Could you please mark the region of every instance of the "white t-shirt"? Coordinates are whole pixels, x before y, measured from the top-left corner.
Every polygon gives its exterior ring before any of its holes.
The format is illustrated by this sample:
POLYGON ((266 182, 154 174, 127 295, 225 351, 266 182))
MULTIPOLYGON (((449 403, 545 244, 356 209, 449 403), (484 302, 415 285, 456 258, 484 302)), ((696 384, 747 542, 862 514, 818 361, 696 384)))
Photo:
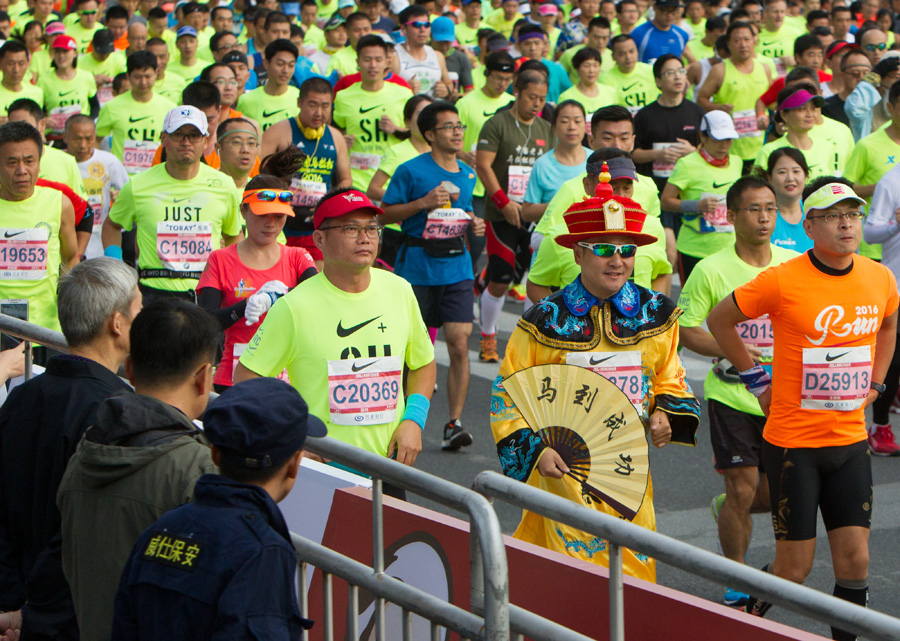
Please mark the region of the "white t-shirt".
POLYGON ((95 149, 91 157, 87 160, 78 164, 87 196, 88 201, 94 210, 94 220, 91 237, 85 254, 88 259, 103 256, 103 248, 101 240, 101 228, 109 212, 112 202, 112 191, 118 192, 128 180, 128 175, 124 167, 117 157, 110 152, 95 149))
POLYGON ((394 46, 397 54, 400 67, 400 76, 409 83, 415 78, 419 80, 421 84, 420 93, 434 97, 434 86, 441 80, 442 75, 436 52, 428 45, 424 46, 426 56, 424 60, 418 60, 409 53, 404 44, 394 46))

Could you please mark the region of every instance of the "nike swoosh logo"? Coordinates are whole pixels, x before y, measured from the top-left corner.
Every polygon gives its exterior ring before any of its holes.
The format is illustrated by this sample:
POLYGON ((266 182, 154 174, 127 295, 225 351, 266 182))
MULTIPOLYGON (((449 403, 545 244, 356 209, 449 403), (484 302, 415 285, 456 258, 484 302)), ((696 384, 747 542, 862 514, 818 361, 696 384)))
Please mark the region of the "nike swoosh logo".
POLYGON ((69 90, 71 91, 64 92, 60 92, 58 95, 61 97, 67 96, 68 95, 72 93, 77 90, 69 90))
POLYGON ((494 116, 496 112, 491 112, 491 113, 483 111, 483 116, 488 117, 494 116))
POLYGON ((612 358, 613 358, 613 356, 609 356, 595 361, 594 357, 591 357, 589 361, 590 365, 597 365, 612 358))
POLYGON ((18 235, 22 234, 26 230, 24 230, 13 233, 7 232, 4 233, 4 237, 7 238, 11 238, 18 235))
POLYGON ((265 118, 269 118, 279 113, 287 111, 284 109, 281 109, 271 112, 262 111, 262 116, 265 120, 265 118))
POLYGON ((637 82, 625 87, 623 87, 623 91, 627 92, 628 91, 632 88, 641 83, 637 82))
POLYGON ((844 356, 850 352, 848 351, 835 356, 836 355, 828 354, 825 357, 826 362, 831 362, 840 358, 844 356))
POLYGON ((772 46, 776 44, 777 44, 777 40, 776 42, 765 42, 761 43, 761 46, 767 47, 768 46, 772 46))
POLYGON ((366 113, 373 110, 378 108, 382 106, 380 105, 376 105, 376 106, 365 109, 361 107, 359 109, 359 113, 366 113))
POLYGON ((362 370, 367 368, 377 362, 378 359, 376 359, 364 365, 360 365, 358 368, 356 364, 352 364, 351 367, 352 372, 358 372, 362 370))
POLYGON ((346 329, 342 327, 342 321, 339 321, 336 331, 337 335, 342 338, 348 337, 357 331, 381 317, 381 315, 378 316, 346 329))
POLYGON ((731 184, 730 182, 720 183, 713 182, 713 189, 719 189, 728 185, 731 184))
POLYGON ((136 118, 133 116, 129 116, 129 122, 132 123, 140 122, 141 121, 149 118, 152 116, 143 116, 145 117, 136 118))
POLYGON ((186 200, 188 200, 192 197, 185 197, 183 198, 173 199, 172 203, 179 203, 186 200))

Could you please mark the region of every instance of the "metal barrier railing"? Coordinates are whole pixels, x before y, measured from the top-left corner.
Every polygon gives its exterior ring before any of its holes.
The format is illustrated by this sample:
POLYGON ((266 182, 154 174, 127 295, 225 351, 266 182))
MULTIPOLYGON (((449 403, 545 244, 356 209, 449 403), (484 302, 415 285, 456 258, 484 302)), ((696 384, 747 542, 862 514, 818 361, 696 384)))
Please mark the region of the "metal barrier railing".
MULTIPOLYGON (((549 620, 508 604, 508 576, 505 546, 497 517, 489 501, 483 496, 465 487, 325 436, 307 439, 304 449, 371 476, 373 480, 373 565, 369 567, 329 549, 297 536, 295 546, 302 564, 308 563, 320 569, 325 575, 334 574, 351 584, 350 607, 347 629, 356 630, 349 625, 355 602, 352 584, 370 590, 376 597, 375 605, 376 639, 384 639, 384 600, 403 607, 405 625, 411 612, 432 620, 432 639, 437 625, 454 630, 464 638, 496 641, 509 639, 511 630, 519 640, 524 633, 536 641, 591 641, 587 637, 549 620), (384 572, 384 553, 382 499, 382 480, 420 496, 468 514, 470 522, 470 612, 389 577, 384 572)), ((329 584, 324 582, 325 590, 323 601, 326 618, 331 616, 329 584)), ((301 590, 301 609, 306 617, 305 590, 301 590)), ((301 584, 305 586, 305 573, 301 572, 301 584)))
POLYGON ((474 479, 473 488, 486 496, 498 499, 606 539, 609 544, 610 641, 621 641, 625 638, 623 608, 624 597, 621 548, 625 547, 648 555, 662 562, 690 573, 754 595, 808 617, 863 636, 874 641, 895 641, 900 638, 900 620, 879 612, 862 607, 733 561, 683 542, 586 507, 494 472, 484 471, 474 479))
POLYGON ((25 342, 25 364, 24 379, 29 380, 33 374, 32 342, 63 352, 68 352, 68 345, 62 333, 39 326, 4 314, 0 314, 0 332, 21 339, 25 342))

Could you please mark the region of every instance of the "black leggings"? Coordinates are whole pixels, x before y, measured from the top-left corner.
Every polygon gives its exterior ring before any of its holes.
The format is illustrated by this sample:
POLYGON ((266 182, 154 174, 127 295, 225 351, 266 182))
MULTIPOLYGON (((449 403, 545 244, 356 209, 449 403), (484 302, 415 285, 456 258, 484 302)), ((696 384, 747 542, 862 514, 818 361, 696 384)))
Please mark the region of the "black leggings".
POLYGON ((884 394, 879 397, 872 405, 873 411, 873 423, 881 425, 885 425, 889 424, 890 410, 894 397, 895 398, 900 387, 900 335, 898 335, 896 347, 887 373, 884 382, 887 388, 884 394))

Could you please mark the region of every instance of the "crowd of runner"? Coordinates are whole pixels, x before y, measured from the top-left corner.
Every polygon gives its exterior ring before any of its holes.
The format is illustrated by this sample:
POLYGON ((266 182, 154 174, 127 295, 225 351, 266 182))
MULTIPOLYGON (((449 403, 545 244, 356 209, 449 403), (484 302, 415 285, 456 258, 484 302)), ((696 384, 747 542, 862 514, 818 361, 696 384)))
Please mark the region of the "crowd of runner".
MULTIPOLYGON (((776 544, 767 572, 802 583, 812 567, 819 510, 831 544, 836 596, 866 606, 872 499, 871 455, 900 456, 889 421, 900 388, 900 349, 895 352, 900 256, 900 2, 881 0, 527 0, 321 0, 209 3, 157 0, 0 0, 0 311, 65 334, 71 353, 34 348, 44 374, 11 390, 0 412, 0 639, 210 638, 217 625, 243 636, 298 638, 309 624, 297 613, 287 529, 276 505, 293 487, 305 435, 324 434, 413 466, 427 422, 442 429, 442 450, 459 451, 480 438, 461 423, 469 391, 471 333, 480 330, 478 360, 500 367, 489 411, 503 473, 615 515, 622 511, 575 488, 565 454, 540 438, 503 387, 503 379, 532 366, 559 362, 593 369, 620 387, 645 425, 652 445, 695 444, 702 409, 725 492, 711 499, 723 555, 743 564, 751 536, 751 513, 772 510, 776 544), (712 360, 700 403, 685 380, 682 348, 712 360), (521 302, 522 319, 503 350, 496 334, 507 298, 521 302), (448 374, 438 382, 434 344, 440 334, 449 355, 448 374), (447 416, 428 415, 438 389, 447 394, 447 416), (242 554, 225 561, 220 551, 243 540, 242 554), (240 520, 246 510, 261 515, 257 525, 240 520), (132 388, 115 375, 123 366, 132 388)), ((526 512, 515 536, 584 560, 606 564, 606 542, 526 512)), ((13 379, 22 372, 23 346, 4 336, 0 378, 13 379)), ((723 602, 761 617, 772 604, 728 588, 723 602)), ((653 559, 629 552, 626 572, 655 581, 653 559)), ((634 522, 655 529, 651 486, 634 522)), ((834 639, 856 638, 835 628, 834 639)))

